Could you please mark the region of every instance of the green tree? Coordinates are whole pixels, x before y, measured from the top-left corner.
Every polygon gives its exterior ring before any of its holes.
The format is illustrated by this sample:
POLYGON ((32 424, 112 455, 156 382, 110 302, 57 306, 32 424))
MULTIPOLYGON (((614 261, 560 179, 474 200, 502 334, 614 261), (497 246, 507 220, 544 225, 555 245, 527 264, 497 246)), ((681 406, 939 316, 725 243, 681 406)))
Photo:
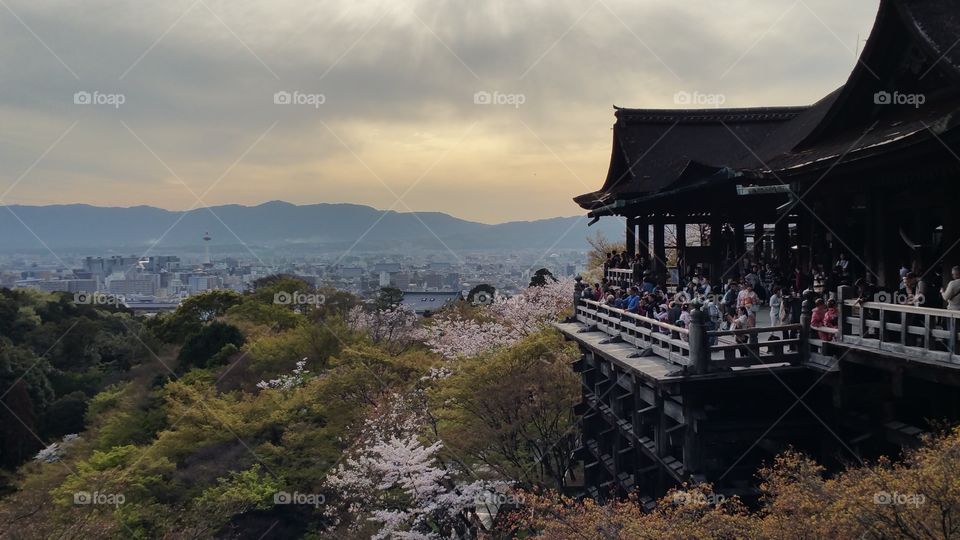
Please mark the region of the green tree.
POLYGON ((192 296, 183 301, 174 313, 156 319, 157 333, 164 340, 171 343, 180 343, 190 335, 196 332, 204 325, 225 314, 229 309, 242 301, 242 296, 231 290, 217 289, 192 296))
POLYGON ((514 346, 500 351, 487 358, 463 360, 450 377, 440 382, 432 395, 437 417, 439 433, 454 455, 472 459, 500 473, 507 478, 529 485, 550 485, 563 488, 571 469, 571 453, 575 446, 574 419, 571 408, 580 398, 580 383, 568 366, 577 358, 576 348, 565 341, 559 333, 551 330, 533 334, 514 346))
POLYGON ((50 369, 45 360, 37 357, 25 348, 13 346, 8 338, 0 337, 0 399, 3 403, 0 407, 0 467, 13 468, 32 456, 39 448, 41 444, 34 435, 39 429, 39 417, 55 397, 47 375, 50 369))
POLYGON ((43 416, 43 435, 50 439, 60 438, 64 435, 78 433, 84 430, 84 419, 87 409, 89 400, 83 392, 75 391, 58 398, 50 406, 43 416))
POLYGON ((379 292, 376 304, 377 308, 383 310, 394 308, 402 302, 403 298, 403 293, 400 289, 393 287, 382 287, 379 292))
MULTIPOLYGON (((224 347, 231 345, 237 348, 242 347, 246 340, 242 332, 235 326, 217 321, 202 328, 197 332, 188 336, 178 356, 180 371, 186 371, 194 367, 205 368, 214 366, 213 360, 224 347)), ((217 360, 225 360, 220 356, 217 360)))
POLYGON ((545 268, 541 268, 535 272, 531 279, 529 286, 532 287, 540 287, 545 286, 549 282, 556 282, 557 280, 549 270, 545 268))

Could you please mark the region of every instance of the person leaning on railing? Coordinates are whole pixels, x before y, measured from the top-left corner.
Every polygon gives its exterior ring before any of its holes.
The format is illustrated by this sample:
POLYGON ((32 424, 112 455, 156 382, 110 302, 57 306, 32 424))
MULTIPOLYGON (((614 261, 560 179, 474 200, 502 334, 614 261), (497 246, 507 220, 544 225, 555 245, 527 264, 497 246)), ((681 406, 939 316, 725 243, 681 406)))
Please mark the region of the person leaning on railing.
MULTIPOLYGON (((830 299, 827 303, 827 307, 823 319, 823 326, 827 328, 838 329, 839 313, 835 299, 830 299)), ((822 332, 820 334, 821 339, 825 341, 831 341, 833 338, 833 334, 822 332)))
MULTIPOLYGON (((729 330, 737 330, 753 328, 750 319, 747 308, 743 307, 739 307, 737 310, 737 315, 729 314, 727 316, 727 325, 729 330)), ((734 341, 738 344, 746 344, 750 340, 750 336, 743 334, 737 334, 734 341)), ((739 348, 738 353, 739 356, 745 356, 749 353, 739 348)))
POLYGON ((947 302, 947 310, 960 311, 960 266, 954 266, 951 271, 951 280, 945 287, 941 288, 941 295, 944 301, 947 302))
POLYGON ((631 312, 636 313, 638 309, 640 298, 638 291, 636 287, 632 286, 628 288, 628 295, 626 299, 626 304, 624 309, 631 312))
MULTIPOLYGON (((811 323, 811 327, 817 329, 830 327, 829 322, 832 317, 834 327, 835 329, 838 316, 836 309, 836 304, 834 300, 830 300, 830 304, 825 303, 822 298, 817 298, 815 302, 815 306, 812 312, 811 323), (833 314, 829 314, 832 304, 833 314)), ((823 341, 831 341, 832 335, 827 332, 820 331, 817 336, 823 341)))
MULTIPOLYGON (((720 326, 721 313, 720 309, 711 297, 707 296, 702 309, 706 315, 706 323, 707 331, 710 332, 718 330, 720 326)), ((716 345, 718 338, 715 336, 710 336, 708 341, 711 346, 716 345)))

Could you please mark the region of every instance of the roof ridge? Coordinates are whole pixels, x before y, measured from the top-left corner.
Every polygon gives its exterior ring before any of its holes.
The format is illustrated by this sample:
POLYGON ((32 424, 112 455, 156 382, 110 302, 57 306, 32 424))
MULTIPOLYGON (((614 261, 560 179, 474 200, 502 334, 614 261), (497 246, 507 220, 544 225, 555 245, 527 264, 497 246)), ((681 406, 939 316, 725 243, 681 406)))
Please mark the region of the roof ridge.
POLYGON ((718 122, 722 121, 733 122, 767 121, 776 120, 789 120, 808 110, 811 106, 790 106, 788 107, 759 107, 737 108, 685 109, 633 109, 616 107, 615 116, 619 119, 630 122, 642 121, 655 122, 672 122, 687 123, 718 122))

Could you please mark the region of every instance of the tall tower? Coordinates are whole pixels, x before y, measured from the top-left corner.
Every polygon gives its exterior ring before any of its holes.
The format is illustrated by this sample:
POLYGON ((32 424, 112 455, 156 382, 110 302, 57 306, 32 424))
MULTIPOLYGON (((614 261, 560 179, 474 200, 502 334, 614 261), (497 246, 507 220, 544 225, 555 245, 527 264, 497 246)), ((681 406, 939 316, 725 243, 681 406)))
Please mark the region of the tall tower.
POLYGON ((210 254, 209 245, 210 240, 212 239, 208 232, 206 232, 202 238, 204 242, 205 248, 205 259, 204 264, 210 264, 211 262, 210 254))

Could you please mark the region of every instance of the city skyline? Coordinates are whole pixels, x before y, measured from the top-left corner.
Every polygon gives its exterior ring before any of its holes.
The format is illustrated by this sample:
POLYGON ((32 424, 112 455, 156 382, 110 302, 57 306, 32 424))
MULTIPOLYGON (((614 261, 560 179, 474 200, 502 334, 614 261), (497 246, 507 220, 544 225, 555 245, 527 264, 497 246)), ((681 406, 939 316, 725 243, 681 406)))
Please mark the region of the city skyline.
POLYGON ((4 55, 4 144, 0 146, 0 204, 32 205, 82 203, 98 206, 153 206, 173 210, 224 204, 255 205, 278 199, 296 204, 346 202, 405 212, 439 211, 485 224, 579 214, 570 197, 595 186, 606 174, 613 105, 639 107, 807 105, 842 84, 871 25, 877 1, 865 0, 838 5, 825 1, 734 2, 721 9, 703 2, 676 5, 660 2, 636 4, 623 1, 467 4, 339 2, 321 6, 290 0, 269 5, 191 0, 153 5, 94 2, 81 11, 59 1, 39 5, 13 0, 0 9, 0 41, 4 55))

